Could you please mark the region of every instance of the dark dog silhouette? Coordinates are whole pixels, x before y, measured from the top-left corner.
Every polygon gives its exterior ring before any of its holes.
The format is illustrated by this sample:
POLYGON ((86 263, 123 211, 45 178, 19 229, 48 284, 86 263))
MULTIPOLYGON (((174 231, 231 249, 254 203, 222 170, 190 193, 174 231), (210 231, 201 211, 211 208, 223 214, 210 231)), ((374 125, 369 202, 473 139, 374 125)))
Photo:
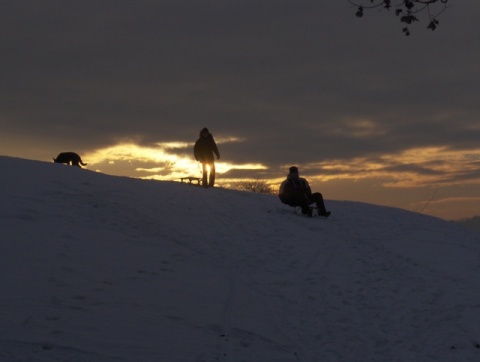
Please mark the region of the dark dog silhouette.
POLYGON ((58 157, 53 159, 55 163, 63 163, 74 166, 81 167, 80 165, 84 166, 88 165, 87 164, 83 162, 81 158, 77 153, 71 152, 63 152, 56 156, 58 157))

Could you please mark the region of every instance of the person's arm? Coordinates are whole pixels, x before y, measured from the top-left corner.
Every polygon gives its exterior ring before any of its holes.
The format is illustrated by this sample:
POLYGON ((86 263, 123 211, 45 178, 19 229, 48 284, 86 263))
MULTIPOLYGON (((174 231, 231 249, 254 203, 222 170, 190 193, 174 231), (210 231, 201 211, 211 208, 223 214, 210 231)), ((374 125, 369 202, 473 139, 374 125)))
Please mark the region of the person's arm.
POLYGON ((220 154, 217 146, 215 141, 212 136, 212 150, 216 156, 218 161, 219 158, 220 160, 220 154))
POLYGON ((306 179, 302 179, 303 184, 304 188, 304 191, 307 196, 310 196, 312 193, 311 189, 307 180, 306 179))
POLYGON ((199 140, 197 140, 194 146, 194 156, 196 161, 200 161, 200 149, 199 140))

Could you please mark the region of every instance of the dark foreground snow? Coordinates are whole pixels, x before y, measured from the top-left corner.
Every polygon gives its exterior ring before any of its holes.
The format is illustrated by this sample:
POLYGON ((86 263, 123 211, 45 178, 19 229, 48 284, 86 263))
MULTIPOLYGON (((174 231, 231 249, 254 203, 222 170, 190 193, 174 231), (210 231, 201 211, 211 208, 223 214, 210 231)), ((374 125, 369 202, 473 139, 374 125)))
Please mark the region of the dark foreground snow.
POLYGON ((280 203, 275 196, 240 192, 220 188, 206 189, 179 183, 147 181, 108 176, 63 165, 0 157, 0 362, 51 361, 141 361, 197 362, 226 361, 272 362, 363 361, 480 361, 480 236, 442 220, 402 210, 352 202, 326 200, 332 215, 329 219, 302 217, 280 203))

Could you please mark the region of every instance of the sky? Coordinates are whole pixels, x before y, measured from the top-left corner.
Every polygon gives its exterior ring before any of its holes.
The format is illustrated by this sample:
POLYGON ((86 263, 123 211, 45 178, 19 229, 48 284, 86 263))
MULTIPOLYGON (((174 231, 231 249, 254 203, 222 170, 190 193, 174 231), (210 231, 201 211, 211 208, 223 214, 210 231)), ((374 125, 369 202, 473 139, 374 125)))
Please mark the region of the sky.
POLYGON ((453 220, 480 214, 480 105, 477 99, 480 86, 478 15, 480 4, 477 0, 454 1, 439 17, 439 27, 433 32, 427 29, 426 12, 419 14, 420 22, 410 26, 411 36, 404 36, 401 23, 392 11, 368 10, 362 19, 355 16, 356 8, 346 0, 333 1, 241 0, 103 1, 2 1, 0 4, 1 49, 0 68, 0 154, 49 162, 61 151, 79 152, 89 169, 107 174, 175 181, 182 176, 201 176, 191 150, 201 128, 208 127, 218 144, 222 158, 217 163, 217 185, 229 187, 242 180, 265 180, 277 188, 291 165, 297 165, 314 190, 322 193, 326 199, 361 201, 402 208, 453 220))
POLYGON ((177 182, 164 182, 112 176, 57 164, 0 156, 0 362, 157 362, 313 362, 407 362, 479 362, 480 342, 480 234, 444 220, 400 209, 349 201, 328 201, 333 214, 329 218, 304 216, 278 201, 276 196, 219 188, 206 189, 177 182), (236 206, 225 208, 225 202, 236 206))

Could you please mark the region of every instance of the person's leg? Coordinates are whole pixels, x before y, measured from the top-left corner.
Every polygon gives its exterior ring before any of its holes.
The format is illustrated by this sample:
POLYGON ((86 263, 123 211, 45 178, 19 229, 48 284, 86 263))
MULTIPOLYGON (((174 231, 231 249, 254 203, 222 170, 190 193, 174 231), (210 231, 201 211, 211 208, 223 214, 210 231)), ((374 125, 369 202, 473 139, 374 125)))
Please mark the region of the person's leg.
POLYGON ((216 175, 215 170, 215 165, 213 161, 209 164, 210 168, 209 181, 209 187, 214 187, 215 179, 216 175))
POLYGON ((302 213, 311 216, 311 211, 309 206, 311 202, 310 202, 306 196, 302 195, 299 195, 289 200, 291 205, 292 206, 296 206, 301 207, 302 213))
POLYGON ((202 163, 202 186, 204 187, 208 187, 207 180, 207 165, 206 163, 202 163))
POLYGON ((323 196, 321 193, 317 192, 311 195, 311 200, 316 203, 317 208, 318 212, 318 215, 323 216, 329 216, 330 214, 331 213, 327 211, 325 207, 323 196))

